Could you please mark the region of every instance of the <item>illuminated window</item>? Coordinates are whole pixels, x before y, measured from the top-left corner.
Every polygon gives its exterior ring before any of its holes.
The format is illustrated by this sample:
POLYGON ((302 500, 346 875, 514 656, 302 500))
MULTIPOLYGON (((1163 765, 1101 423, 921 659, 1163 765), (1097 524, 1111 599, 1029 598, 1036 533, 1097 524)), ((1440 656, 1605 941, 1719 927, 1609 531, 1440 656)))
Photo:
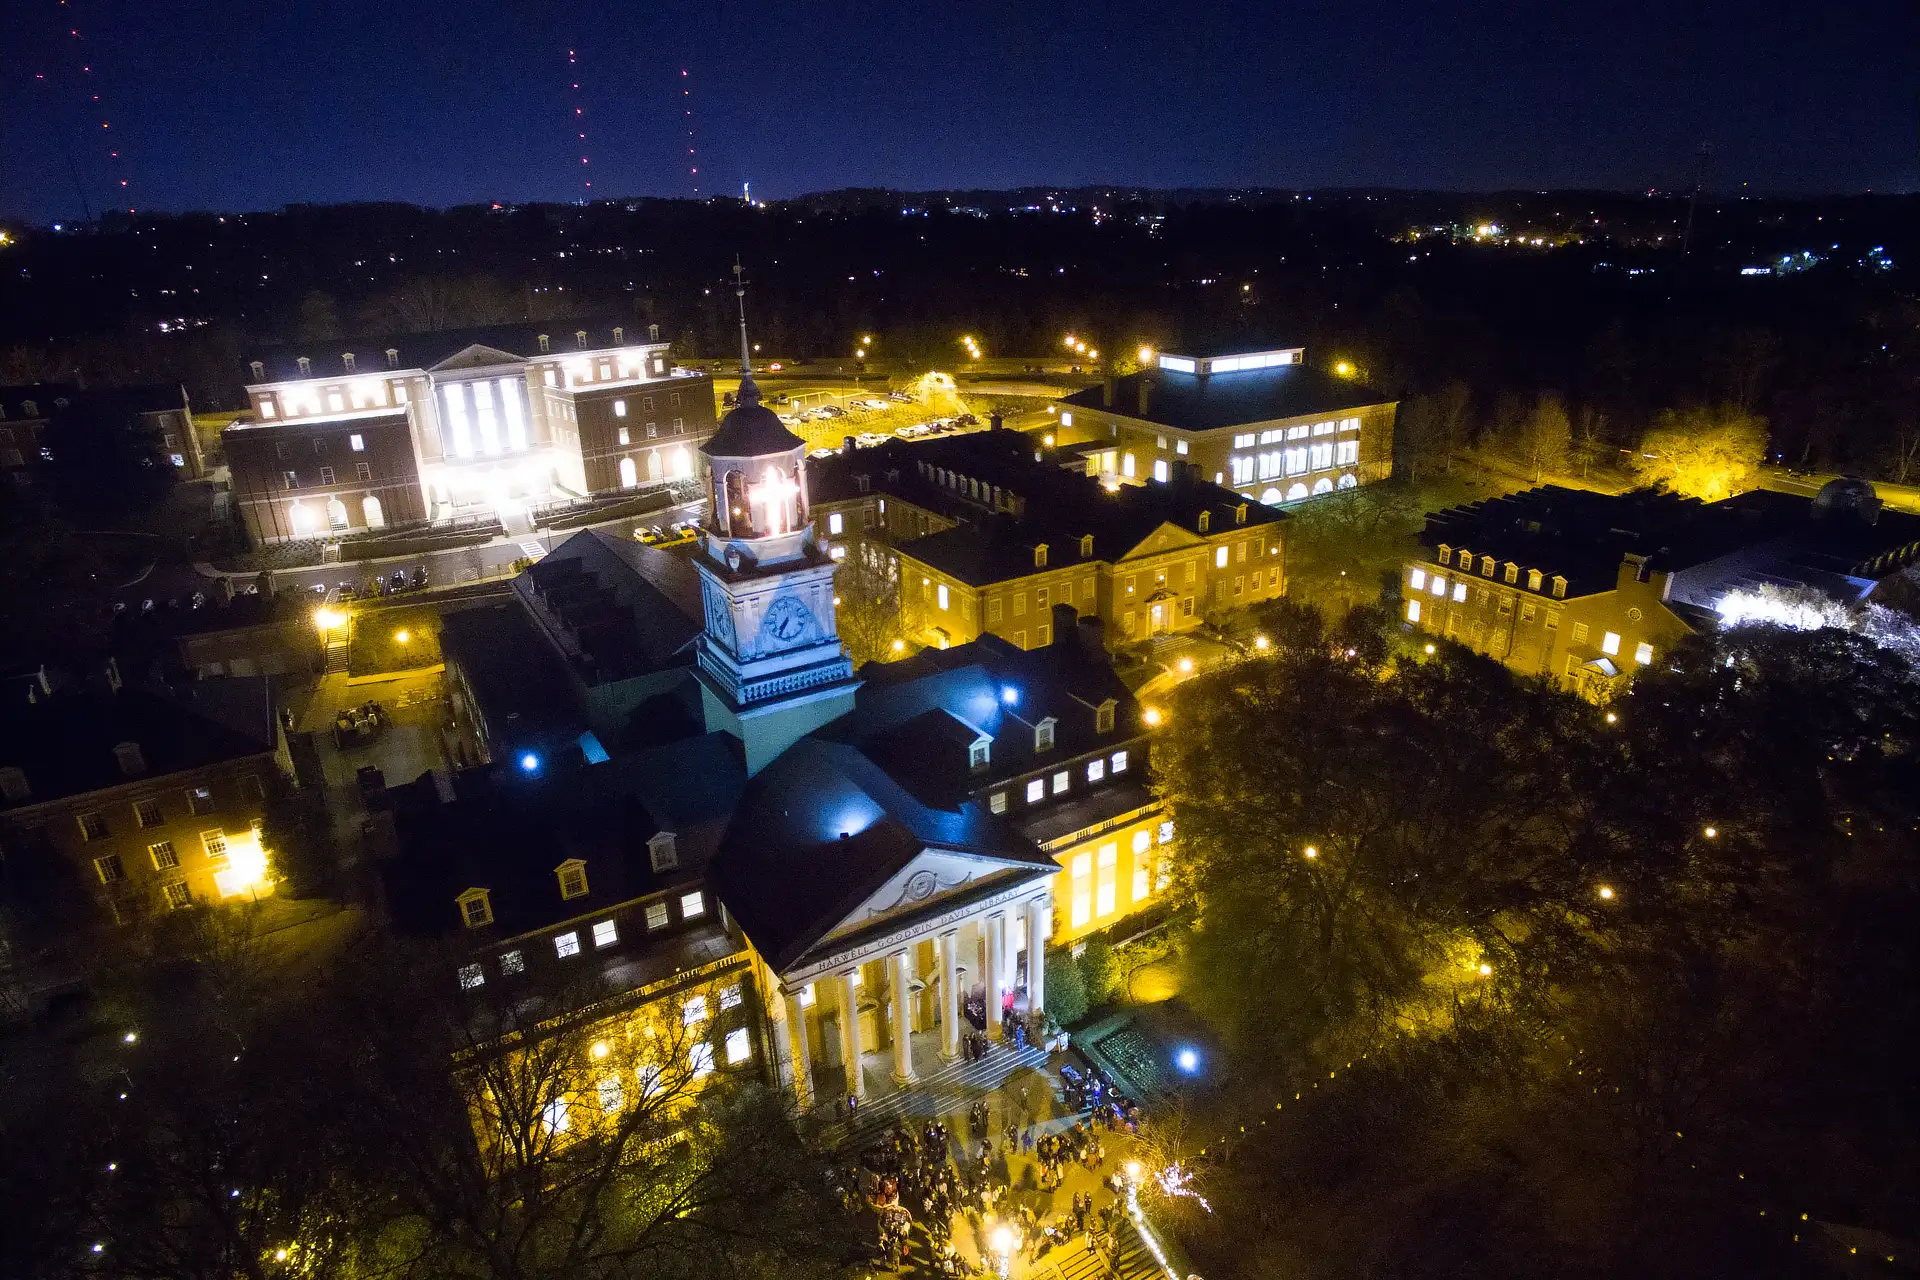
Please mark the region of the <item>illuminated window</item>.
POLYGON ((1176 455, 1186 455, 1189 451, 1189 446, 1187 441, 1183 440, 1177 440, 1175 446, 1176 455))
POLYGON ((747 1061, 751 1055, 750 1038, 747 1028, 739 1028, 729 1032, 725 1040, 726 1060, 728 1065, 735 1066, 747 1061))
POLYGON ((1573 631, 1573 644, 1583 644, 1588 641, 1589 633, 1589 625, 1583 622, 1575 624, 1573 631))
POLYGON ((1356 464, 1358 459, 1358 440, 1342 440, 1337 443, 1335 461, 1337 465, 1344 466, 1356 464))
POLYGON ((597 1086, 598 1099, 603 1113, 617 1113, 623 1106, 623 1089, 618 1076, 609 1075, 601 1078, 597 1086))
POLYGON ((1214 564, 1217 569, 1223 569, 1227 567, 1229 555, 1229 547, 1222 545, 1215 548, 1214 564))
POLYGON ((185 881, 174 881, 165 885, 163 890, 166 901, 170 909, 177 909, 189 906, 192 900, 190 891, 185 881))
POLYGON ((563 1099, 553 1099, 543 1106, 541 1114, 541 1122, 551 1136, 567 1131, 569 1121, 567 1105, 563 1099))
POLYGON ((1026 797, 1029 803, 1037 803, 1045 798, 1045 781, 1039 777, 1028 781, 1026 792, 1026 797))
POLYGON ((842 513, 836 512, 828 514, 828 531, 830 535, 840 535, 843 531, 844 523, 842 513))
POLYGON ((1446 580, 1444 575, 1435 574, 1432 579, 1430 585, 1431 594, 1437 597, 1443 597, 1446 593, 1446 580))
POLYGON ((203 848, 209 861, 224 866, 227 859, 227 839, 224 831, 214 830, 201 833, 203 848))
POLYGON ((365 447, 364 439, 361 434, 356 433, 349 436, 350 449, 353 451, 364 451, 365 447))
POLYGON ((209 788, 201 787, 188 789, 187 793, 190 814, 201 815, 212 812, 215 806, 212 794, 209 788))
POLYGON ((737 1007, 742 1003, 742 988, 740 983, 736 982, 720 989, 719 1004, 722 1011, 737 1007))
POLYGON ((524 972, 525 966, 523 953, 516 949, 503 953, 500 958, 500 966, 503 974, 518 974, 524 972))
POLYGON ((485 889, 473 889, 460 895, 458 902, 465 926, 469 928, 483 927, 491 923, 493 918, 491 913, 489 896, 485 889))
POLYGON ((1136 902, 1142 901, 1149 897, 1151 892, 1149 866, 1143 861, 1136 861, 1133 872, 1132 881, 1132 899, 1136 902))
POLYGON ((654 902, 646 906, 645 917, 646 928, 651 931, 663 928, 669 923, 669 909, 665 902, 654 902))
POLYGON ((1088 762, 1086 769, 1086 776, 1089 783, 1101 782, 1105 775, 1105 759, 1096 759, 1088 762))
POLYGON ((1122 475, 1128 478, 1133 478, 1136 473, 1136 466, 1135 455, 1131 452, 1126 452, 1122 458, 1122 475))
POLYGON ((161 841, 149 846, 150 857, 156 870, 165 870, 178 867, 179 859, 171 841, 161 841))
POLYGON ((707 997, 703 993, 688 997, 683 1004, 683 1025, 691 1027, 706 1020, 709 1016, 707 997))
POLYGON ((1462 603, 1466 600, 1467 592, 1467 587, 1465 583, 1457 581, 1454 585, 1452 596, 1453 600, 1458 603, 1462 603))
POLYGON ((119 854, 109 854, 93 860, 100 883, 107 884, 119 883, 125 879, 124 866, 119 854))
POLYGON ((1133 853, 1137 855, 1145 852, 1150 848, 1152 841, 1152 834, 1149 830, 1141 829, 1133 834, 1131 844, 1133 853))
POLYGON ((1063 794, 1069 789, 1070 781, 1070 775, 1068 771, 1063 770, 1053 773, 1052 778, 1052 793, 1056 795, 1063 794))
POLYGON ((623 418, 627 415, 627 407, 624 399, 617 399, 612 402, 614 417, 623 418))
POLYGON ((1621 641, 1620 634, 1608 631, 1603 634, 1601 645, 1602 652, 1610 656, 1618 654, 1621 641))
POLYGON ((159 802, 153 798, 135 802, 134 809, 137 823, 142 828, 149 828, 161 825, 163 817, 159 802))
POLYGON ((977 770, 985 769, 990 764, 990 740, 983 739, 970 744, 969 750, 969 759, 970 769, 977 770))
POLYGON ((1508 584, 1516 584, 1518 580, 1519 566, 1510 562, 1506 567, 1504 574, 1504 581, 1508 584))
POLYGON ((484 970, 479 963, 464 965, 459 970, 459 985, 462 990, 470 990, 483 986, 485 981, 484 970))
POLYGON ((714 1054, 712 1044, 701 1042, 690 1046, 689 1053, 690 1070, 692 1078, 701 1078, 711 1074, 714 1069, 714 1054))
POLYGON ((990 794, 989 803, 991 812, 998 814, 1005 813, 1007 806, 1007 793, 1003 791, 997 791, 990 794))
POLYGON ((596 947, 603 947, 615 944, 618 940, 617 926, 614 920, 607 920, 594 924, 592 931, 593 942, 596 947))
POLYGON ((1540 570, 1535 569, 1528 572, 1528 589, 1537 592, 1542 589, 1543 575, 1540 570))
POLYGON ((1105 916, 1111 914, 1115 910, 1118 851, 1117 841, 1100 845, 1098 852, 1096 886, 1095 916, 1105 916))
POLYGON ((1413 569, 1410 574, 1409 580, 1411 588, 1416 591, 1425 589, 1427 575, 1423 569, 1413 569))
POLYGON ((578 954, 580 950, 580 944, 577 932, 571 931, 564 934, 555 936, 554 940, 557 956, 561 958, 571 957, 578 954))
POLYGON ((1128 764, 1128 752, 1124 750, 1113 752, 1110 758, 1111 772, 1116 775, 1126 771, 1128 764))
POLYGON ((704 914, 704 900, 701 892, 697 890, 682 895, 680 902, 680 913, 683 920, 697 918, 704 914))
POLYGON ((1174 834, 1174 824, 1172 820, 1164 820, 1159 824, 1157 833, 1158 843, 1163 845, 1171 842, 1174 834))
POLYGON ((1411 600, 1406 603, 1406 617, 1409 622, 1419 622, 1421 615, 1421 602, 1417 600, 1411 600))
POLYGON ((624 425, 617 428, 616 436, 618 445, 623 446, 630 445, 631 441, 630 432, 630 428, 624 425))
POLYGON ((1635 652, 1635 660, 1637 664, 1645 665, 1650 663, 1653 659, 1653 650, 1651 644, 1643 642, 1637 645, 1635 652))
POLYGON ((937 584, 936 592, 938 608, 943 611, 949 610, 950 601, 949 588, 945 583, 937 584))

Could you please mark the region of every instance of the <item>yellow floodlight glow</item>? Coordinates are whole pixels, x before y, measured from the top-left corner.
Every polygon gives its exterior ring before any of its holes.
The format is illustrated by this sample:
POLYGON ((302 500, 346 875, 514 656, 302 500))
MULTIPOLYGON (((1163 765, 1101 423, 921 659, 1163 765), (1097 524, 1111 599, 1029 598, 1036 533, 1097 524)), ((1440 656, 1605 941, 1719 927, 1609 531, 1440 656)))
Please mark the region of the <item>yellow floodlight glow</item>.
POLYGON ((1605 715, 1606 723, 1611 724, 1617 723, 1617 714, 1609 710, 1605 715))
POLYGON ((1137 355, 1139 361, 1143 366, 1152 364, 1155 354, 1154 349, 1149 345, 1142 344, 1138 349, 1137 355))
POLYGON ((1483 962, 1478 967, 1477 972, 1482 977, 1490 977, 1493 971, 1490 964, 1483 962))
POLYGON ((1256 634, 1253 639, 1253 643, 1256 650, 1265 651, 1269 646, 1270 642, 1267 636, 1263 634, 1256 634))
POLYGON ((1334 365, 1334 370, 1339 376, 1346 377, 1350 377, 1354 372, 1354 366, 1349 360, 1340 360, 1334 365))
POLYGON ((894 639, 891 644, 892 652, 899 653, 905 650, 906 644, 903 639, 894 639))
POLYGON ((610 1047, 606 1041, 602 1040, 593 1043, 590 1051, 593 1058, 597 1060, 606 1058, 610 1051, 610 1047))
POLYGON ((1704 834, 1708 839, 1716 838, 1718 833, 1716 827, 1709 825, 1704 828, 1704 834))
POLYGON ((1602 885, 1598 888, 1597 892, 1600 899, 1604 901, 1610 901, 1615 897, 1614 890, 1609 886, 1602 885))
POLYGON ((250 829, 242 833, 226 835, 226 867, 216 872, 214 877, 216 889, 223 898, 271 892, 274 883, 269 876, 266 850, 261 845, 259 831, 250 829))
POLYGON ((995 1229, 990 1237, 993 1250, 1004 1258, 1008 1257, 1013 1251, 1015 1244, 1013 1233, 1009 1227, 1003 1224, 995 1229))
POLYGON ((1051 447, 1055 445, 1055 437, 1053 433, 1048 433, 1043 436, 1043 441, 1044 445, 1051 447))
POLYGON ((333 629, 345 623, 347 616, 344 612, 323 606, 314 610, 312 619, 316 629, 324 633, 333 629))
POLYGON ((397 643, 404 645, 410 642, 411 638, 410 630, 405 629, 399 629, 394 634, 394 638, 397 643))
POLYGON ((1128 1160, 1124 1167, 1127 1176, 1134 1181, 1138 1181, 1142 1174, 1142 1166, 1138 1160, 1128 1160))
POLYGON ((1430 656, 1436 654, 1436 645, 1429 643, 1424 646, 1424 653, 1430 656))
POLYGON ((1142 714, 1143 723, 1150 727, 1158 727, 1163 721, 1163 713, 1156 707, 1147 707, 1142 714))
POLYGON ((1193 663, 1191 658, 1183 656, 1178 660, 1177 665, 1178 670, 1183 674, 1190 674, 1193 670, 1193 663))
POLYGON ((1309 845, 1304 850, 1304 856, 1310 860, 1317 858, 1319 852, 1315 846, 1309 845))

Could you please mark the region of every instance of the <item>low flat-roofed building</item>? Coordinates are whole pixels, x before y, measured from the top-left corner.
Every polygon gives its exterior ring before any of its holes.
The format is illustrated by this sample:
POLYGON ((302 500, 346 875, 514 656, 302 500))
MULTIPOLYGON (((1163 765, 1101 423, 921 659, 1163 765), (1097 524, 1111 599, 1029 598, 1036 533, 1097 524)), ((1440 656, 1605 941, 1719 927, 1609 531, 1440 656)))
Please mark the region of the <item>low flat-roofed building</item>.
POLYGON ((1548 486, 1431 513, 1421 537, 1425 555, 1402 569, 1403 618, 1412 625, 1495 658, 1522 674, 1546 677, 1595 699, 1605 699, 1687 634, 1712 626, 1760 587, 1812 588, 1844 603, 1867 599, 1879 582, 1910 567, 1920 555, 1920 516, 1884 510, 1865 481, 1832 481, 1816 499, 1758 489, 1713 503, 1650 491, 1613 495, 1548 486))
POLYGON ((1111 379, 1060 400, 1053 435, 1058 446, 1085 445, 1089 473, 1124 484, 1167 478, 1181 461, 1196 465, 1202 475, 1256 502, 1276 506, 1384 479, 1391 473, 1395 400, 1358 382, 1304 363, 1302 347, 1251 349, 1240 347, 1158 352, 1148 370, 1111 379))

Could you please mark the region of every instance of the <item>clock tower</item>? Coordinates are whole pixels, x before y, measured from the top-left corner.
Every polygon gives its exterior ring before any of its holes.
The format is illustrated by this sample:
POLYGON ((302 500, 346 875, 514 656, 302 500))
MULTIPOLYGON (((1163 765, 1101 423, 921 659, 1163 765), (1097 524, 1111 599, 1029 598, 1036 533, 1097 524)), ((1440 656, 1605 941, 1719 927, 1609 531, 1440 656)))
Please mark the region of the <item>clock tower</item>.
POLYGON ((708 729, 732 732, 744 743, 748 774, 756 773, 802 736, 852 709, 857 680, 837 633, 833 584, 835 565, 817 544, 811 524, 803 461, 806 446, 764 405, 749 372, 744 370, 736 404, 701 450, 708 457, 709 509, 695 563, 701 577, 705 622, 697 641, 697 675, 708 729))

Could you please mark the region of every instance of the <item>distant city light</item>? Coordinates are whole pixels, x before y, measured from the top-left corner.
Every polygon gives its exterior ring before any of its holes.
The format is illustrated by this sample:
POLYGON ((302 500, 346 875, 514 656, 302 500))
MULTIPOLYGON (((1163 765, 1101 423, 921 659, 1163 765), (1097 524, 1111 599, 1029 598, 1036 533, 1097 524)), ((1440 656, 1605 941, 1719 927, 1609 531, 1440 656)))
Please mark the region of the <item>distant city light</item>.
POLYGON ((528 752, 520 757, 519 763, 522 770, 528 773, 538 772, 541 763, 540 758, 536 753, 528 752))

